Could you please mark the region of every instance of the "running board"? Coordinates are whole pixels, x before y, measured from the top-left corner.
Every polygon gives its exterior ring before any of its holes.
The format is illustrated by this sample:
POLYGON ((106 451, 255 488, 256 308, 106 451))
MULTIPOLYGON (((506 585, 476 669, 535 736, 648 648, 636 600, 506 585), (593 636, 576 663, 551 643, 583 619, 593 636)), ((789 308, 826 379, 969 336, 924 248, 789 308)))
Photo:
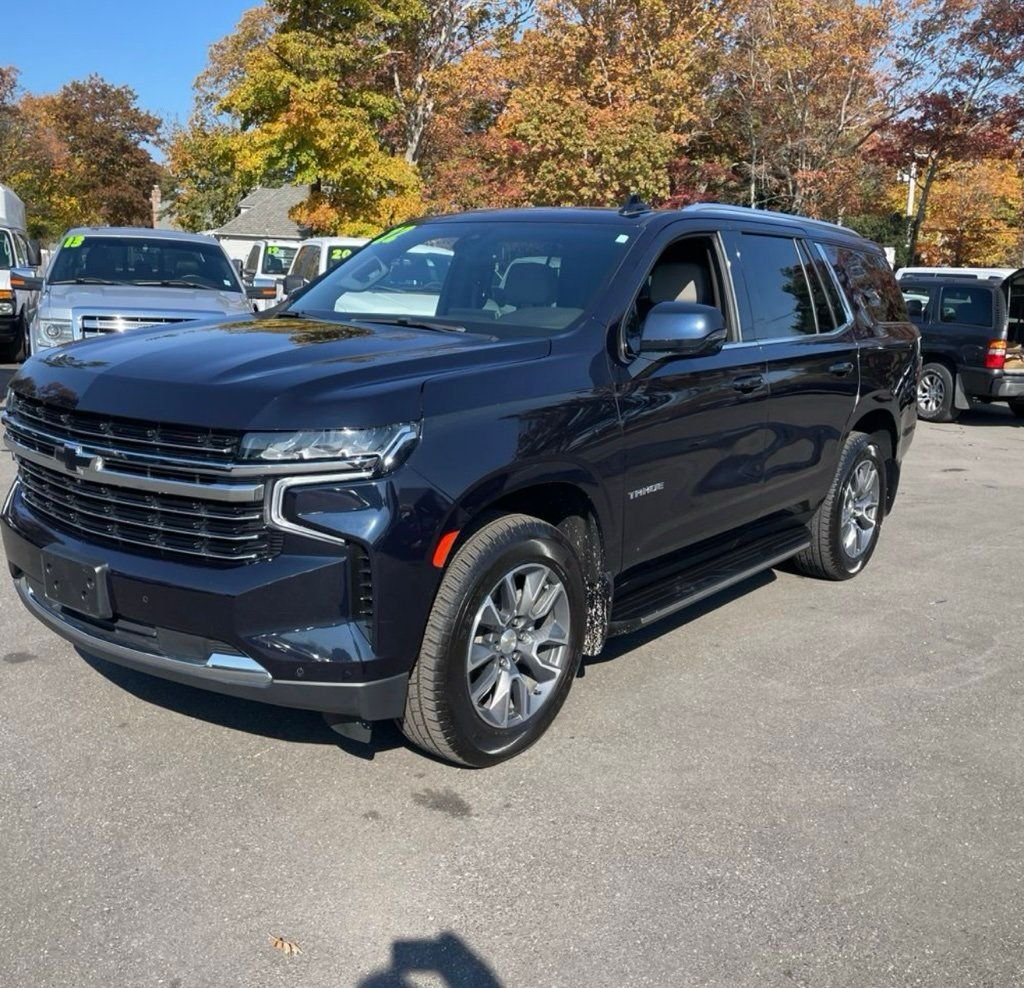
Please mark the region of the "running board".
POLYGON ((646 586, 615 601, 608 631, 609 637, 636 631, 779 564, 810 546, 810 540, 806 531, 761 539, 729 554, 677 573, 653 585, 646 586))

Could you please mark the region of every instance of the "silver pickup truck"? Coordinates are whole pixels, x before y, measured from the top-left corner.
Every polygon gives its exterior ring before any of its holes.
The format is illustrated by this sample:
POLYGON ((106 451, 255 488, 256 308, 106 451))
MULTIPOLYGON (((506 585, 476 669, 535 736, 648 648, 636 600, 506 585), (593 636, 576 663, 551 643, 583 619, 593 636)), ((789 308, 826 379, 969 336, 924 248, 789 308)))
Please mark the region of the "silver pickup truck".
POLYGON ((267 297, 274 289, 246 288, 219 243, 210 237, 176 232, 139 228, 77 228, 65 234, 43 278, 30 269, 13 269, 12 286, 41 292, 28 337, 31 353, 79 340, 150 326, 253 313, 252 299, 267 297))

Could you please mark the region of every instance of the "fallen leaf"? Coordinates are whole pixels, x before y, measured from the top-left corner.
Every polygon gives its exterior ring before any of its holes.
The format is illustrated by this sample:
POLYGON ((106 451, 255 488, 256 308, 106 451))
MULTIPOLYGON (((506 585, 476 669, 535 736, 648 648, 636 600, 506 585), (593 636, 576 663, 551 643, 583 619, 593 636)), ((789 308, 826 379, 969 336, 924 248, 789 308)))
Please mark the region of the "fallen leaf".
POLYGON ((273 948, 281 951, 287 955, 295 955, 303 953, 298 944, 273 934, 269 934, 273 948))

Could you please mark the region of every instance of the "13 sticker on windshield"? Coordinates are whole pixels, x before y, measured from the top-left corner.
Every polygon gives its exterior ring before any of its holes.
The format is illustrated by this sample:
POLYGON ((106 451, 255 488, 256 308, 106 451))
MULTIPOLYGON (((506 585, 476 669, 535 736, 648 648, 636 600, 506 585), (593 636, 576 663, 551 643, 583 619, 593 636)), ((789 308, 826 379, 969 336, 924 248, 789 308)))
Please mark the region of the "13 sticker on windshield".
POLYGON ((65 238, 62 244, 63 248, 78 248, 85 242, 85 235, 72 235, 65 238))

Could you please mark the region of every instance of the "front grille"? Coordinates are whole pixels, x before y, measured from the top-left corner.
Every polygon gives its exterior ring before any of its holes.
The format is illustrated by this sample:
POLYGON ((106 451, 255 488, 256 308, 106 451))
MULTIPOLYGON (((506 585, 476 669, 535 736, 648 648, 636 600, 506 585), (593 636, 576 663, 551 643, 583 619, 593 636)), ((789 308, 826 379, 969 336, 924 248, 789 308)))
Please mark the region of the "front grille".
POLYGON ((180 323, 187 320, 182 317, 107 314, 87 314, 80 317, 80 325, 83 337, 95 336, 148 327, 180 323))
POLYGON ((113 454, 122 453, 131 457, 207 466, 228 466, 238 452, 240 439, 238 434, 221 430, 146 422, 130 419, 97 415, 46 404, 39 400, 14 393, 9 396, 6 425, 19 439, 24 438, 41 451, 49 451, 68 442, 85 443, 101 452, 107 447, 114 447, 113 454))
POLYGON ((279 537, 265 525, 261 503, 231 503, 142 492, 125 487, 90 482, 22 459, 18 465, 23 498, 34 512, 58 528, 92 542, 101 542, 133 551, 141 550, 173 557, 199 558, 220 563, 245 563, 273 557, 280 549, 279 537))

